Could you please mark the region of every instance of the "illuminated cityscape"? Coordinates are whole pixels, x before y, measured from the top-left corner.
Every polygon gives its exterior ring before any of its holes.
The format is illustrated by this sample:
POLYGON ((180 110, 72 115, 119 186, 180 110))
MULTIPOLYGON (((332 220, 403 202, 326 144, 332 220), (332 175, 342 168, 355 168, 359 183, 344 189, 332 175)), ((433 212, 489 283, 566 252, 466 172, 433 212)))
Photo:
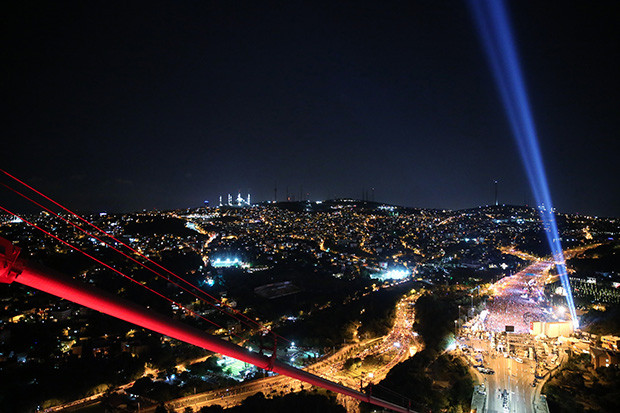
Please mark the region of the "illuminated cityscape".
MULTIPOLYGON (((312 373, 358 389, 360 381, 380 385, 391 368, 425 348, 415 329, 414 305, 419 296, 445 290, 461 301, 455 327, 459 332, 451 351, 481 372, 487 394, 499 394, 502 374, 510 378, 509 368, 501 364, 516 360, 523 391, 512 399, 530 405, 537 401, 544 377, 565 360, 572 344, 584 346, 584 336, 572 343, 572 325, 554 261, 539 254, 545 250, 544 227, 533 207, 491 206, 459 211, 414 209, 350 200, 332 200, 312 204, 309 211, 297 212, 295 205, 266 203, 249 208, 205 208, 129 214, 100 214, 84 217, 116 239, 162 263, 218 300, 209 307, 185 290, 168 285, 164 290, 171 302, 156 307, 176 319, 190 323, 251 350, 260 350, 264 330, 295 340, 278 342, 278 357, 312 373), (317 340, 315 321, 341 313, 343 320, 334 319, 336 331, 317 340), (260 328, 229 316, 233 310, 260 322, 260 328), (381 313, 396 305, 396 314, 381 313), (196 317, 204 317, 215 324, 206 324, 196 317)), ((128 355, 133 362, 111 383, 101 383, 98 376, 84 378, 86 387, 117 388, 127 404, 149 406, 149 386, 166 386, 168 405, 183 408, 193 404, 204 408, 219 400, 228 407, 245 399, 232 394, 223 398, 217 387, 231 379, 240 393, 303 390, 303 382, 262 374, 261 369, 220 356, 216 364, 209 364, 213 353, 186 350, 182 343, 124 324, 90 327, 97 317, 80 306, 12 286, 5 302, 5 332, 25 325, 55 333, 58 341, 48 343, 53 365, 119 360, 128 355), (182 396, 190 384, 198 388, 196 396, 182 396), (168 368, 166 352, 174 354, 174 366, 168 368), (141 391, 135 379, 151 383, 141 391)), ((47 236, 38 236, 26 221, 43 228, 56 228, 55 234, 107 262, 115 255, 106 245, 63 222, 68 216, 48 214, 25 215, 21 221, 6 213, 2 221, 2 237, 13 240, 36 261, 73 263, 77 253, 47 236)), ((620 221, 566 214, 558 214, 568 262, 614 243, 620 235, 620 221)), ((610 278, 572 273, 580 312, 620 302, 617 271, 610 278), (582 284, 605 289, 607 294, 580 300, 586 291, 582 284)), ((101 267, 84 262, 74 269, 82 281, 149 305, 156 303, 101 267)), ((42 363, 40 345, 21 353, 4 353, 6 366, 42 363)), ((148 285, 163 287, 167 285, 128 261, 117 268, 148 285)), ((60 406, 108 403, 104 391, 88 399, 86 388, 81 398, 60 406)), ((342 400, 343 405, 353 408, 352 401, 342 400)))
POLYGON ((583 5, 500 0, 446 2, 157 2, 11 4, 5 7, 5 96, 8 103, 0 181, 0 413, 235 413, 258 412, 338 413, 411 412, 479 413, 620 412, 620 198, 618 148, 617 12, 609 0, 583 5))

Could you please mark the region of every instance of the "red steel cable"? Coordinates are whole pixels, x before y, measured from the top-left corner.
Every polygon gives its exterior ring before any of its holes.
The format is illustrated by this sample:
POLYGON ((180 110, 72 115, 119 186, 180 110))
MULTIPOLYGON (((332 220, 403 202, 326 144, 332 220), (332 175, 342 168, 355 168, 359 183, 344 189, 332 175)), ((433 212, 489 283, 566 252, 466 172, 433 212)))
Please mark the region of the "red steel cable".
MULTIPOLYGON (((153 293, 182 308, 191 314, 197 316, 215 326, 219 328, 223 328, 222 326, 196 313, 177 302, 154 290, 147 286, 142 284, 118 270, 82 250, 54 235, 42 228, 20 216, 20 215, 9 210, 0 205, 0 210, 1 210, 20 219, 27 224, 37 229, 47 235, 90 258, 100 264, 148 290, 153 293)), ((8 186, 4 184, 0 183, 3 186, 20 195, 46 210, 55 216, 70 224, 83 232, 87 234, 92 235, 86 231, 35 201, 8 186)), ((245 339, 234 333, 230 333, 243 341, 245 339)), ((156 274, 168 280, 167 278, 157 273, 156 274)), ((133 261, 137 261, 131 257, 127 257, 133 261)), ((114 246, 109 246, 115 250, 118 251, 114 246)), ((188 290, 183 287, 178 286, 186 291, 188 290)), ((119 252, 125 256, 127 255, 119 251, 119 252)), ((98 240, 100 238, 94 237, 98 240)), ((144 266, 143 264, 138 262, 138 263, 144 266)), ((172 281, 173 284, 178 285, 172 281)))
MULTIPOLYGON (((188 312, 201 318, 219 328, 223 328, 222 326, 198 314, 160 293, 147 286, 142 284, 118 270, 91 255, 56 236, 19 215, 7 209, 0 205, 0 209, 20 219, 27 224, 37 229, 47 235, 90 258, 107 268, 108 268, 153 293, 182 308, 188 312)), ((88 235, 93 235, 86 231, 35 201, 4 184, 0 183, 3 186, 20 195, 46 210, 55 216, 70 224, 88 235)), ((231 333, 241 340, 244 339, 237 334, 231 333)), ((128 256, 133 261, 135 261, 144 266, 143 264, 128 256)), ((157 273, 156 274, 168 280, 167 278, 157 273)), ((187 291, 183 286, 178 286, 186 291, 187 291)), ((109 246, 115 250, 117 250, 114 246, 109 246)), ((119 252, 125 256, 127 255, 119 251, 119 252)), ((100 238, 94 237, 98 240, 100 238)), ((172 281, 173 284, 178 285, 172 281)))
MULTIPOLYGON (((328 380, 268 357, 261 355, 182 323, 168 318, 123 300, 116 296, 102 292, 66 277, 33 267, 23 260, 19 260, 20 270, 14 279, 0 280, 4 282, 16 282, 63 298, 87 307, 151 330, 206 349, 211 350, 286 376, 379 406, 403 413, 413 413, 410 409, 328 380)), ((9 267, 7 273, 12 272, 9 267)))
MULTIPOLYGON (((203 290, 184 279, 151 259, 135 249, 119 240, 104 230, 95 225, 46 195, 26 183, 3 169, 0 169, 0 171, 14 180, 56 205, 85 223, 93 227, 99 231, 143 258, 158 267, 184 282, 197 290, 201 291, 205 295, 229 309, 233 312, 245 318, 258 326, 262 329, 262 325, 244 314, 236 310, 207 293, 203 290)), ((270 333, 288 342, 291 341, 270 331, 270 333)))

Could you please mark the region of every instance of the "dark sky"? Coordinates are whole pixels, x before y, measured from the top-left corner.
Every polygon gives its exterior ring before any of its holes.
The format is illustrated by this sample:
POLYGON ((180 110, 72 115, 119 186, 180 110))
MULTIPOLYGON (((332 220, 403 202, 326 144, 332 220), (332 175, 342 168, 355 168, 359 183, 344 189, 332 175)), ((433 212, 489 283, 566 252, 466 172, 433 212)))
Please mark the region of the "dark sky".
MULTIPOLYGON (((74 208, 96 210, 126 210, 199 206, 205 198, 215 204, 220 194, 251 191, 254 200, 272 199, 276 181, 280 200, 288 189, 298 197, 301 185, 313 200, 331 197, 361 197, 362 190, 374 187, 377 200, 410 206, 444 208, 465 208, 492 202, 492 180, 499 179, 500 202, 519 204, 533 199, 473 22, 464 1, 343 2, 291 1, 276 2, 200 1, 168 2, 35 2, 3 7, 3 87, 6 106, 0 165, 74 208)), ((619 153, 619 13, 613 2, 514 2, 509 3, 554 202, 559 211, 620 216, 619 153)), ((9 205, 13 199, 3 190, 0 195, 9 205)))

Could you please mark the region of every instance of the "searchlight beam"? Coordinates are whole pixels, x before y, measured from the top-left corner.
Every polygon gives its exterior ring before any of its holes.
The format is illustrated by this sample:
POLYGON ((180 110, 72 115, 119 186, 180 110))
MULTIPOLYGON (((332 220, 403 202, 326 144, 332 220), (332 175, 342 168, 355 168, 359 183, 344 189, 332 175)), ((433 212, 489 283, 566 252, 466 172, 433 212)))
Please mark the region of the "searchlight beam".
POLYGON ((519 63, 519 60, 504 0, 470 0, 469 5, 477 25, 480 37, 482 42, 509 121, 512 132, 519 149, 528 179, 537 204, 542 222, 566 297, 568 306, 574 327, 577 328, 578 324, 572 293, 569 281, 552 202, 532 114, 528 100, 524 81, 519 63))

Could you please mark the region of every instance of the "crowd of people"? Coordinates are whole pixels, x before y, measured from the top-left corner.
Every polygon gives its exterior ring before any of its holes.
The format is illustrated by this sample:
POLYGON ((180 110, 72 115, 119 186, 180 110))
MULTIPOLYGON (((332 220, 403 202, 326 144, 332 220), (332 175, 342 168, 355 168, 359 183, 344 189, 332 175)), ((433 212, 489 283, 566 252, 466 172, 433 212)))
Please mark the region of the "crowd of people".
POLYGON ((529 281, 535 276, 524 271, 509 277, 505 278, 498 283, 497 290, 497 294, 487 303, 488 315, 485 320, 485 329, 489 331, 506 331, 507 326, 513 326, 515 333, 530 333, 530 322, 544 320, 545 316, 539 298, 542 297, 542 292, 531 283, 529 281))

